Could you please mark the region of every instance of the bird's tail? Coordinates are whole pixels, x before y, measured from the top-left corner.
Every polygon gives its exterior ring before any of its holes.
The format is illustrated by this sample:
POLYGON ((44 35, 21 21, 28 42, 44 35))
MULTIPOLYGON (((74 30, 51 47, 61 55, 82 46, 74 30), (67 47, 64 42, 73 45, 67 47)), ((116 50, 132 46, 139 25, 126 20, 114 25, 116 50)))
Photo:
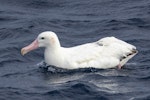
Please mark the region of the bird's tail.
POLYGON ((134 49, 131 54, 127 55, 127 57, 121 60, 120 64, 118 66, 119 69, 121 69, 121 67, 125 64, 139 52, 135 49, 134 49))

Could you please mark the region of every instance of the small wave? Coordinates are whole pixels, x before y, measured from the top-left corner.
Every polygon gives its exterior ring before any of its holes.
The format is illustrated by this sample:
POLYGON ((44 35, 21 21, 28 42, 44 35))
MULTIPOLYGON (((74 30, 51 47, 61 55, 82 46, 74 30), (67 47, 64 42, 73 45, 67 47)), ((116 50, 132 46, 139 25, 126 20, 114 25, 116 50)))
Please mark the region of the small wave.
POLYGON ((9 73, 2 76, 0 77, 6 77, 15 76, 13 75, 18 76, 20 74, 24 74, 20 72, 15 72, 17 73, 9 73))
POLYGON ((107 96, 105 95, 106 93, 101 91, 99 92, 98 92, 90 86, 85 83, 79 82, 81 83, 74 83, 69 85, 69 86, 62 89, 59 89, 51 91, 46 92, 42 95, 50 95, 54 97, 52 98, 62 98, 64 100, 70 99, 71 96, 72 100, 80 100, 78 99, 83 100, 87 100, 85 99, 92 100, 109 100, 107 96))
POLYGON ((130 63, 126 63, 127 66, 135 66, 139 64, 135 62, 134 62, 130 63))
POLYGON ((54 8, 63 7, 61 4, 63 3, 59 3, 55 1, 56 2, 51 1, 39 0, 32 0, 26 4, 26 6, 34 8, 38 9, 37 8, 43 9, 54 8))
POLYGON ((130 99, 128 100, 149 100, 150 99, 150 95, 144 95, 142 96, 138 97, 140 96, 134 97, 133 97, 130 99))
POLYGON ((93 67, 86 68, 72 69, 66 69, 55 67, 57 66, 48 65, 43 61, 37 64, 37 65, 40 69, 42 72, 46 72, 57 73, 69 73, 82 72, 86 73, 91 72, 97 72, 102 70, 104 69, 91 68, 93 67))

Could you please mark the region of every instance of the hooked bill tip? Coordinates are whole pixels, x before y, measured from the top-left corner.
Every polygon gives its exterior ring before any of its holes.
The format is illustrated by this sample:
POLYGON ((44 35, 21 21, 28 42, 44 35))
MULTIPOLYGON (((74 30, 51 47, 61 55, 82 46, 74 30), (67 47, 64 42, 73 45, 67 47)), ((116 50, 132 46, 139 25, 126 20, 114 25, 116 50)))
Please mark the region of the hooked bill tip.
POLYGON ((26 53, 25 49, 23 47, 21 50, 21 54, 23 57, 26 53))

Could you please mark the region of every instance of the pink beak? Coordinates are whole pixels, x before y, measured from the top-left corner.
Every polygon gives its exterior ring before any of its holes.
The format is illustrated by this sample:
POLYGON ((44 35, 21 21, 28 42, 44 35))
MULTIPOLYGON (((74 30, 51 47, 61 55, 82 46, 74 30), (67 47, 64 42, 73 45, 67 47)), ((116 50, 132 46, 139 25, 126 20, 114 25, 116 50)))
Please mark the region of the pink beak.
POLYGON ((38 44, 38 40, 37 39, 35 40, 29 45, 21 49, 21 54, 24 55, 29 52, 33 50, 38 48, 39 47, 38 44))

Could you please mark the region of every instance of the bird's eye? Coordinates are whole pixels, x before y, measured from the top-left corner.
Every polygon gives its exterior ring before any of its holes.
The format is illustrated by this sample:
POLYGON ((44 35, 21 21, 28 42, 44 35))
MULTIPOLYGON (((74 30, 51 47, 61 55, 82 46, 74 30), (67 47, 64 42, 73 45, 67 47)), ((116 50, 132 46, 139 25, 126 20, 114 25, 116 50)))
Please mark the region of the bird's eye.
POLYGON ((42 37, 41 37, 42 40, 46 38, 42 37))

